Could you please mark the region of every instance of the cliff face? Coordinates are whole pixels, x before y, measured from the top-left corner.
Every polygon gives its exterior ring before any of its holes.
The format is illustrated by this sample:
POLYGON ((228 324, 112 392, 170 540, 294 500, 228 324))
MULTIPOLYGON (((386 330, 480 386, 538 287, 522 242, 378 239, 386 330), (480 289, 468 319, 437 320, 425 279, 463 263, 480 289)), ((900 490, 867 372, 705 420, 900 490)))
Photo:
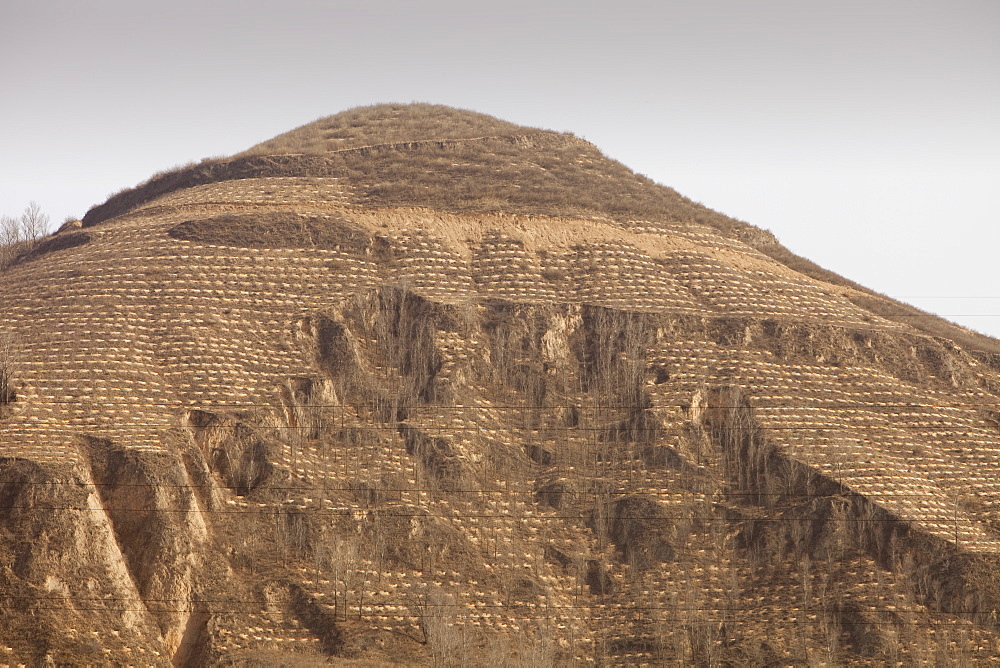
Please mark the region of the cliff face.
POLYGON ((431 108, 391 108, 366 111, 393 145, 375 146, 362 127, 365 113, 322 121, 258 147, 256 154, 164 175, 93 210, 83 230, 62 232, 0 275, 0 333, 16 343, 11 398, 0 407, 0 658, 7 660, 168 664, 363 661, 418 663, 684 662, 741 665, 995 660, 1000 442, 996 408, 1000 370, 989 339, 956 342, 884 317, 862 289, 797 272, 768 234, 710 212, 605 160, 585 142, 431 108), (320 153, 295 152, 298 138, 320 153), (620 198, 601 207, 603 191, 620 198))

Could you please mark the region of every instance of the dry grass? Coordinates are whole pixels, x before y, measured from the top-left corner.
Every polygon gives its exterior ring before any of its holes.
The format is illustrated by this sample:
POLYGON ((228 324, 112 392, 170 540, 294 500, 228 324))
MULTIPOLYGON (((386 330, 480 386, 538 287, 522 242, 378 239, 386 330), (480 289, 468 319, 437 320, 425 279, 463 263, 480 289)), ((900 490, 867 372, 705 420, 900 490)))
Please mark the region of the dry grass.
MULTIPOLYGON (((94 225, 175 190, 226 180, 265 177, 326 176, 342 178, 354 188, 356 204, 379 206, 419 206, 451 211, 494 211, 611 219, 623 222, 636 219, 691 222, 709 225, 735 236, 760 236, 762 231, 706 208, 604 156, 596 147, 572 135, 523 128, 496 121, 489 128, 482 125, 488 117, 473 114, 456 132, 447 123, 439 126, 432 138, 428 118, 418 113, 416 119, 401 119, 401 127, 378 135, 379 125, 369 130, 356 141, 371 142, 360 148, 345 140, 348 148, 318 152, 303 150, 293 154, 288 151, 317 146, 312 138, 323 123, 332 123, 339 115, 281 136, 278 144, 267 143, 229 160, 211 160, 159 174, 142 184, 112 196, 105 204, 92 208, 84 218, 84 226, 94 225), (266 156, 261 153, 270 146, 277 152, 266 156), (510 130, 511 134, 478 134, 510 130), (416 127, 411 135, 405 128, 416 127)), ((455 112, 440 122, 448 122, 469 112, 455 112)))
POLYGON ((520 134, 535 130, 503 121, 487 115, 441 105, 423 104, 382 104, 354 108, 338 114, 322 118, 252 147, 237 156, 320 153, 379 144, 520 134))
POLYGON ((338 249, 362 253, 371 240, 365 231, 340 216, 307 216, 286 212, 272 212, 267 214, 230 214, 207 219, 187 221, 170 229, 168 233, 173 238, 211 244, 228 245, 255 248, 311 248, 338 249))
POLYGON ((968 348, 1000 355, 1000 341, 968 330, 913 307, 874 292, 785 249, 770 233, 709 209, 603 155, 595 146, 574 136, 519 126, 479 113, 432 104, 387 104, 356 108, 318 120, 271 139, 229 159, 212 159, 160 173, 135 188, 124 190, 88 212, 83 223, 91 226, 172 191, 220 181, 271 176, 332 176, 342 178, 354 188, 356 204, 375 206, 418 206, 456 212, 500 212, 586 218, 606 218, 624 223, 631 220, 699 223, 751 244, 790 268, 817 279, 860 291, 858 305, 880 316, 912 326, 931 335, 949 338, 968 348))
POLYGON ((520 126, 478 113, 430 104, 389 104, 355 108, 311 123, 266 141, 230 159, 212 159, 160 173, 135 188, 124 190, 88 212, 83 224, 94 225, 175 190, 232 179, 299 176, 334 176, 352 185, 355 204, 373 206, 417 206, 456 212, 498 212, 609 219, 623 223, 633 220, 698 223, 749 243, 790 268, 823 281, 861 291, 858 305, 886 318, 907 324, 932 335, 949 338, 968 348, 1000 355, 1000 341, 971 331, 867 289, 783 248, 768 232, 709 209, 603 155, 595 146, 574 136, 520 126))
POLYGON ((798 272, 825 282, 850 288, 858 292, 848 297, 855 305, 887 319, 909 325, 932 336, 949 339, 968 349, 994 354, 1000 354, 1000 340, 962 327, 935 315, 877 292, 843 277, 791 252, 782 246, 777 246, 760 249, 768 256, 798 272))

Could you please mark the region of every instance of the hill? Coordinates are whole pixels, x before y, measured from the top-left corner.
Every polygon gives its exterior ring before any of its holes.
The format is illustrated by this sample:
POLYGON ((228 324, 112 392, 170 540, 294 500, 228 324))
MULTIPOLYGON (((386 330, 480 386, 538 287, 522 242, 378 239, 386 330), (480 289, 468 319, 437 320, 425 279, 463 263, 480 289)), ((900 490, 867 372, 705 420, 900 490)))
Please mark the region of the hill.
POLYGON ((611 161, 582 139, 444 107, 390 105, 356 109, 310 124, 241 153, 161 174, 89 211, 82 225, 51 236, 0 273, 0 322, 12 390, 0 396, 0 660, 16 662, 261 665, 337 662, 414 664, 691 663, 702 665, 870 664, 998 660, 999 343, 886 299, 789 253, 767 232, 712 211, 611 161))

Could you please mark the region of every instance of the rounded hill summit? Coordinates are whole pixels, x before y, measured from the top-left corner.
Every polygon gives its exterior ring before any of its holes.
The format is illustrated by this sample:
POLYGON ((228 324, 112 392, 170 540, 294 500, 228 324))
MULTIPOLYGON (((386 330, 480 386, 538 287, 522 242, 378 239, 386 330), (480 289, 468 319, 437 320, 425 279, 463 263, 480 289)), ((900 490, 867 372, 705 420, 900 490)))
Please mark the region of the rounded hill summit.
POLYGON ((441 105, 423 104, 383 104, 356 108, 314 121, 252 147, 241 155, 269 155, 303 153, 316 154, 375 145, 427 141, 438 141, 538 134, 544 131, 503 121, 488 115, 441 105))
POLYGON ((153 177, 147 183, 122 192, 88 212, 83 221, 88 226, 174 191, 195 186, 247 178, 338 178, 348 202, 366 206, 416 206, 451 211, 485 211, 594 218, 625 222, 636 218, 710 225, 728 234, 756 239, 761 243, 774 243, 769 234, 704 207, 604 156, 595 146, 573 135, 519 126, 477 113, 432 104, 364 106, 316 121, 262 143, 231 158, 215 159, 153 177))

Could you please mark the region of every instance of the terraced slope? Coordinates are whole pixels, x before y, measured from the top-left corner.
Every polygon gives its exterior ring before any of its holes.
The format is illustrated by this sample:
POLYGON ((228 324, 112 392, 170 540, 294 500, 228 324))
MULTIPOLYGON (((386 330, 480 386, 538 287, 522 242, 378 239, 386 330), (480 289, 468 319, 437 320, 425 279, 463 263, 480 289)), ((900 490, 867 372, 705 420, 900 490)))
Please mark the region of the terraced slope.
POLYGON ((966 333, 965 347, 864 307, 880 299, 838 278, 800 273, 769 234, 709 211, 608 161, 586 142, 445 108, 398 106, 349 111, 256 147, 244 155, 162 176, 91 211, 82 228, 62 231, 0 275, 0 332, 12 346, 14 399, 0 406, 0 661, 183 665, 335 662, 490 663, 869 664, 998 660, 997 503, 1000 499, 1000 372, 993 341, 966 333))

